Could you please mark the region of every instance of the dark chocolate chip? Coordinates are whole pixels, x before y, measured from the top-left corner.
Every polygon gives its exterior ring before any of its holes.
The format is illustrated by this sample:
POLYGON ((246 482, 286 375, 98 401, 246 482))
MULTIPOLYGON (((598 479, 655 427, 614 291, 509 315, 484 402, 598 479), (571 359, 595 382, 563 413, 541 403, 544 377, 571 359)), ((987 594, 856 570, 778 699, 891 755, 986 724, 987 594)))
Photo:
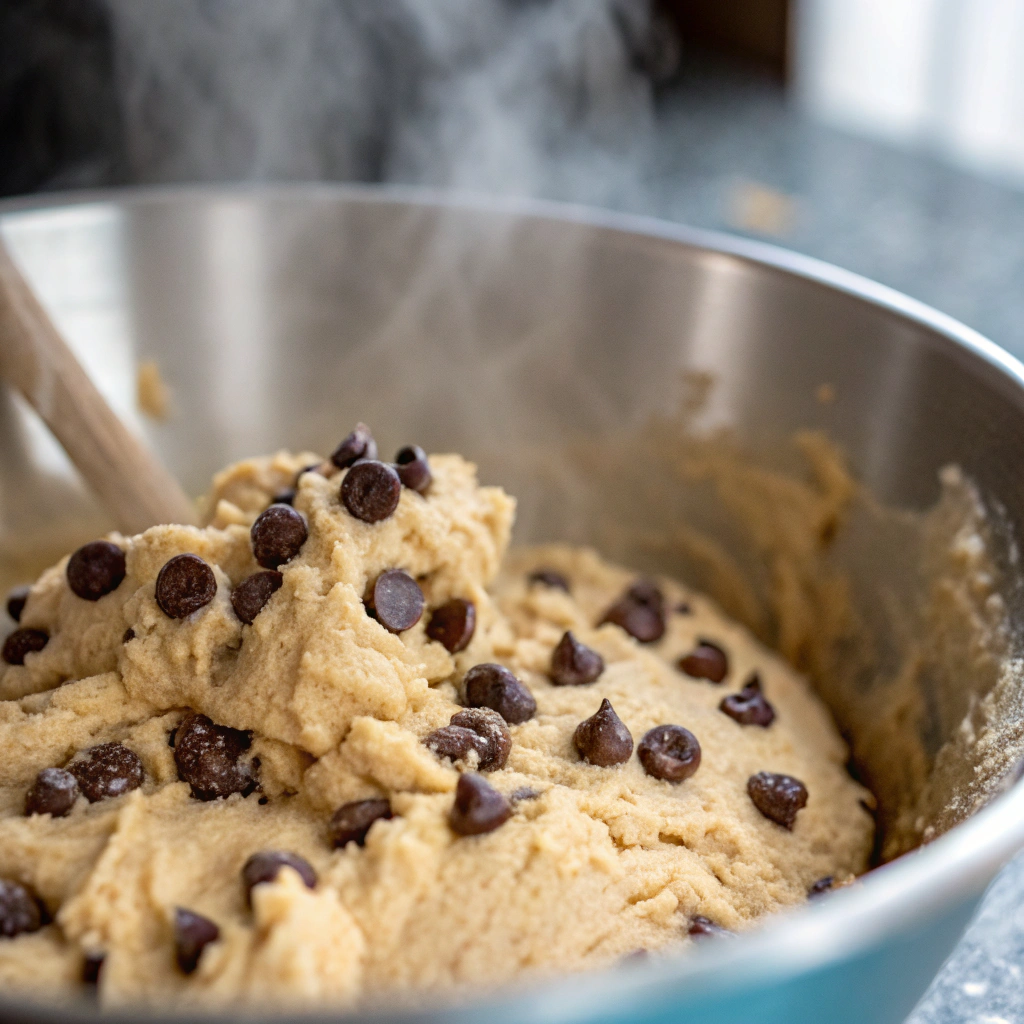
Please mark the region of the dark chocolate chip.
POLYGON ((755 806, 761 814, 785 828, 792 830, 798 811, 806 805, 808 798, 808 791, 802 782, 788 775, 762 771, 750 777, 747 784, 748 793, 755 806))
POLYGON ((275 503, 263 511, 254 522, 251 528, 251 537, 253 553, 257 563, 265 568, 275 570, 296 556, 308 537, 306 521, 302 514, 289 505, 275 503))
POLYGON ((364 845, 369 830, 376 820, 390 820, 393 816, 389 801, 385 799, 367 799, 343 804, 332 816, 329 827, 330 841, 335 848, 342 848, 353 841, 360 847, 364 845))
POLYGON ((366 523, 374 524, 389 518, 398 507, 402 486, 398 474, 394 468, 379 461, 369 460, 353 464, 346 474, 340 489, 341 502, 352 516, 366 523))
POLYGON ((28 597, 31 589, 29 585, 22 585, 11 590, 7 599, 7 611, 9 616, 16 622, 20 621, 28 597))
POLYGON ((399 633, 409 629, 419 621, 422 615, 425 602, 423 593, 415 579, 402 569, 391 569, 380 574, 372 586, 368 604, 381 624, 392 633, 399 633))
POLYGON ((91 986, 97 986, 105 959, 105 954, 94 953, 96 954, 86 954, 83 959, 81 971, 81 978, 83 984, 91 986))
POLYGON ((752 725, 766 728, 775 720, 775 713, 772 706, 763 695, 759 676, 755 672, 739 693, 724 697, 719 706, 720 710, 741 725, 752 725))
POLYGON ((495 830, 512 816, 511 804, 481 776, 473 773, 466 773, 459 776, 454 802, 449 815, 449 823, 452 830, 460 836, 478 835, 495 830))
POLYGON ((251 625, 257 616, 276 591, 283 585, 283 574, 273 569, 257 571, 246 578, 231 592, 231 604, 237 616, 243 623, 251 625))
POLYGON ((664 598, 659 588, 649 581, 639 580, 629 587, 625 593, 606 611, 599 624, 609 623, 617 625, 639 642, 650 643, 659 640, 665 633, 665 619, 664 598))
POLYGON ((457 761, 466 759, 471 750, 476 750, 479 759, 478 768, 482 771, 500 769, 506 765, 511 748, 511 735, 501 714, 485 707, 462 710, 452 716, 450 724, 431 733, 423 741, 425 745, 440 757, 457 761))
POLYGON ((639 759, 646 772, 653 777, 675 783, 681 782, 693 775, 698 769, 701 759, 701 748, 698 740, 689 730, 677 725, 662 725, 649 730, 642 739, 637 749, 639 759))
POLYGON ((271 850, 258 852, 249 857, 242 870, 242 878, 246 893, 247 901, 251 905, 251 890, 257 885, 274 881, 282 868, 289 867, 297 872, 308 889, 314 889, 317 884, 317 875, 312 866, 303 858, 291 852, 271 850))
POLYGON ((570 591, 570 584, 566 577, 561 573, 555 570, 542 568, 531 572, 527 578, 530 585, 542 585, 554 589, 559 589, 569 593, 570 591))
POLYGON ((504 719, 498 712, 486 707, 465 709, 453 715, 450 723, 451 727, 471 729, 487 741, 487 754, 480 760, 479 769, 483 771, 503 768, 507 762, 512 743, 510 732, 504 719))
POLYGON ((190 974, 197 968, 200 957, 205 947, 219 938, 220 934, 219 926, 205 917, 178 906, 175 910, 174 923, 175 953, 178 966, 183 973, 190 974))
POLYGON ((293 505, 297 493, 295 488, 287 488, 274 495, 271 504, 276 504, 293 505))
POLYGON ((366 424, 359 422, 351 433, 346 436, 331 456, 331 460, 336 467, 340 469, 349 468, 357 459, 377 460, 378 450, 369 428, 366 424))
POLYGON ((52 767, 41 770, 26 795, 25 807, 27 815, 40 814, 49 814, 55 817, 61 817, 69 813, 79 794, 78 780, 68 771, 52 767))
POLYGON ((43 923, 43 915, 40 903, 26 887, 14 881, 0 878, 0 936, 12 938, 20 934, 38 931, 43 923))
POLYGON ((812 884, 808 891, 808 899, 812 899, 824 894, 832 889, 834 884, 834 876, 825 876, 812 884))
POLYGON ((641 579, 634 582, 627 590, 625 596, 636 603, 663 611, 664 607, 664 595, 658 586, 650 580, 641 579))
POLYGON ((689 936, 696 938, 719 937, 733 935, 731 931, 717 924, 706 917, 701 915, 696 915, 691 919, 688 931, 689 936))
POLYGON ((694 678, 704 679, 714 683, 722 683, 729 671, 728 657, 719 646, 712 642, 701 638, 694 649, 688 654, 681 657, 678 662, 678 668, 686 674, 694 678))
POLYGON ((297 488, 299 481, 304 474, 312 472, 316 472, 322 475, 326 475, 323 471, 323 463, 318 462, 306 466, 299 470, 295 479, 295 488, 297 488))
POLYGON ((475 606, 471 601, 455 598, 434 610, 426 629, 428 638, 441 643, 450 653, 457 653, 466 648, 471 641, 475 631, 476 621, 475 606))
POLYGON ((435 730, 426 736, 423 741, 426 746, 439 757, 455 761, 464 761, 474 749, 481 761, 488 755, 488 746, 486 738, 467 728, 448 725, 435 730))
POLYGON ((217 581, 212 568, 201 558, 193 554, 185 553, 172 557, 161 569, 157 577, 155 594, 158 605, 170 618, 181 619, 201 609, 212 601, 217 591, 217 581))
POLYGON ((423 449, 415 445, 411 445, 401 448, 395 458, 396 469, 403 486, 422 494, 426 492, 432 481, 432 475, 427 457, 423 449))
POLYGON ((609 700, 605 698, 595 714, 578 725, 574 733, 574 744, 581 757, 592 765, 605 767, 622 764, 630 758, 633 748, 633 739, 628 729, 618 716, 609 700))
POLYGON ((682 601, 677 604, 674 609, 677 614, 684 615, 692 615, 692 609, 689 603, 685 601, 682 601))
POLYGON ((122 644, 126 644, 135 639, 136 635, 134 628, 129 627, 125 632, 122 637, 122 644))
POLYGON ((121 548, 108 541, 100 540, 85 544, 74 552, 67 563, 66 576, 71 590, 82 599, 95 601, 116 589, 126 576, 125 555, 121 548))
POLYGON ((4 661, 12 665, 23 665, 25 657, 29 654, 39 652, 48 644, 49 636, 45 631, 29 628, 19 628, 10 633, 3 644, 2 655, 4 661))
POLYGON ((192 796, 205 802, 238 793, 246 796, 253 792, 258 782, 254 763, 241 761, 241 756, 251 745, 249 734, 244 731, 214 724, 206 715, 190 714, 178 727, 174 744, 174 757, 180 779, 190 784, 192 796))
POLYGON ((109 742, 88 749, 68 765, 66 770, 77 780, 79 788, 89 801, 93 802, 122 795, 141 786, 144 780, 144 771, 142 761, 136 753, 118 742, 109 742))
POLYGON ((567 630, 553 651, 551 660, 550 677, 553 683, 560 686, 590 684, 597 680, 604 671, 604 660, 598 652, 578 641, 571 631, 567 630))
POLYGON ((520 724, 533 717, 537 709, 536 701, 530 691, 509 669, 497 664, 484 663, 472 667, 464 678, 464 690, 466 703, 471 707, 487 707, 498 713, 510 724, 520 724))

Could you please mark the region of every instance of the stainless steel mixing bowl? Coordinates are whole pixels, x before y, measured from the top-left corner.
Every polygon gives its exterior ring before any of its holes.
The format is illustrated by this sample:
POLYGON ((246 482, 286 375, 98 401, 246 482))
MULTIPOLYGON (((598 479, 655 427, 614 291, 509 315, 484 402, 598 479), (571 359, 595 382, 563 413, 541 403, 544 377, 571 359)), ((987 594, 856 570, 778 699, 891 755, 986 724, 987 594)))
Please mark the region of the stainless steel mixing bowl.
MULTIPOLYGON (((371 423, 387 448, 414 440, 430 450, 461 450, 522 498, 518 539, 597 540, 594 523, 618 516, 621 536, 642 531, 657 510, 605 501, 617 480, 601 478, 600 450, 677 402, 682 371, 707 371, 716 382, 701 418, 705 425, 729 423, 756 458, 772 459, 793 429, 823 427, 845 451, 855 472, 882 502, 923 509, 936 499, 940 467, 959 463, 1002 519, 1011 543, 1024 525, 1024 474, 1017 465, 1024 428, 1024 367, 974 332, 900 295, 834 268, 766 246, 637 218, 538 204, 450 198, 400 190, 319 186, 180 190, 105 194, 0 208, 3 235, 101 387, 196 494, 228 460, 284 446, 325 450, 359 418, 371 423), (135 368, 153 358, 173 391, 174 415, 165 423, 141 422, 134 408, 135 368), (566 501, 560 487, 583 443, 601 486, 566 501), (824 405, 814 397, 825 382, 835 386, 836 402, 824 405)), ((993 873, 1024 843, 1024 790, 1017 786, 925 847, 872 872, 860 883, 732 941, 712 942, 683 957, 496 994, 452 1008, 426 998, 417 1010, 374 1012, 375 1020, 412 1014, 430 1020, 796 1022, 901 1021, 952 948, 993 873)), ((94 535, 102 519, 49 439, 19 403, 5 396, 0 404, 0 554, 10 575, 50 548, 94 535)), ((9 1000, 0 1006, 2 1020, 57 1020, 90 1010, 33 1008, 9 1000)), ((1012 614, 1020 608, 1016 569, 1007 562, 1006 596, 1012 614)))

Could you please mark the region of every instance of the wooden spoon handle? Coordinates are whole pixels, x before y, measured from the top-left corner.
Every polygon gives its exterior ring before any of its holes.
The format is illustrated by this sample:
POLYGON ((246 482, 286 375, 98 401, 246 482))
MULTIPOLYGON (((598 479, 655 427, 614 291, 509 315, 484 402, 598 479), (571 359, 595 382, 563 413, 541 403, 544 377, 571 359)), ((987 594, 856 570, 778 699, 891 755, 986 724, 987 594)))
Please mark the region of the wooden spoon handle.
POLYGON ((49 317, 0 238, 0 374, 23 395, 50 428, 122 532, 133 534, 159 523, 195 523, 196 510, 173 477, 144 444, 125 428, 95 387, 49 317))

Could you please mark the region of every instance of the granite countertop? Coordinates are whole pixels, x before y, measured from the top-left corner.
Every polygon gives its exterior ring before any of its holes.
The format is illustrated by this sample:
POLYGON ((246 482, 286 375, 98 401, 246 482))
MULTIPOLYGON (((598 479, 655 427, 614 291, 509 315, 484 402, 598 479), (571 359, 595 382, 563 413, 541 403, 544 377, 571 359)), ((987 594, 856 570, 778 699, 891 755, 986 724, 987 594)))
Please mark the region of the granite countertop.
MULTIPOLYGON (((981 179, 931 157, 859 138, 816 124, 786 102, 779 87, 737 71, 698 63, 660 103, 658 142, 645 188, 611 204, 704 227, 735 231, 761 223, 762 233, 746 232, 861 273, 933 305, 986 334, 1019 357, 1024 357, 1024 191, 981 179)), ((974 922, 906 1024, 1014 1024, 1024 1021, 1024 854, 1006 867, 991 888, 974 922)))

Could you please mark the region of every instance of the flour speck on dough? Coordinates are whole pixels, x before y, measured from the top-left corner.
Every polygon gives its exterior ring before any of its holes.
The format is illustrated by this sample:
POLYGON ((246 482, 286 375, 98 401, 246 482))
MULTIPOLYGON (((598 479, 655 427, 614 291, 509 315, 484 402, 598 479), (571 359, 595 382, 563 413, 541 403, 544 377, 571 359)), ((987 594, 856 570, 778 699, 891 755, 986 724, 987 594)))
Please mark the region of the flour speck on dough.
POLYGON ((847 748, 803 678, 704 597, 668 579, 642 580, 587 550, 553 546, 507 553, 515 502, 498 488, 479 486, 473 465, 454 455, 429 456, 430 482, 395 490, 390 468, 365 470, 376 448, 351 465, 285 453, 238 463, 215 478, 205 527, 161 526, 111 543, 79 549, 69 578, 67 558, 45 572, 31 589, 0 676, 0 982, 51 996, 96 980, 102 1004, 355 1003, 405 989, 450 989, 611 965, 637 949, 685 948, 701 924, 739 932, 770 912, 801 903, 818 879, 846 879, 866 869, 874 826, 860 802, 869 795, 846 772, 847 748), (252 526, 275 499, 286 499, 256 530, 262 566, 254 556, 252 526), (747 782, 760 772, 775 780, 754 803, 747 782))

